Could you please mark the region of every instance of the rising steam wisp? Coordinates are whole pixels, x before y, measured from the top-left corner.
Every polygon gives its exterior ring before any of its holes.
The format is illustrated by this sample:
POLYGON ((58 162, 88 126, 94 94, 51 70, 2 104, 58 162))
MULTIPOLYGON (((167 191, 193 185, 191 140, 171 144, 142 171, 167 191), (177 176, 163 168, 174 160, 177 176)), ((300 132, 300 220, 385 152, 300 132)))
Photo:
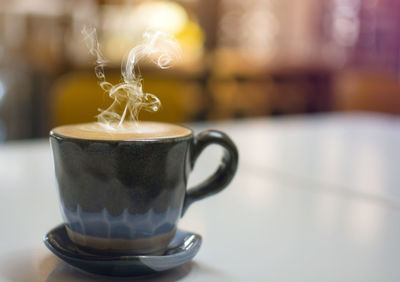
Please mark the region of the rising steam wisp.
POLYGON ((142 79, 135 69, 142 60, 147 59, 154 63, 159 67, 163 69, 171 67, 180 57, 180 49, 179 45, 172 36, 160 31, 148 31, 143 34, 143 42, 132 48, 126 58, 121 65, 121 70, 123 81, 115 85, 107 81, 104 72, 104 67, 107 63, 100 49, 99 43, 97 39, 96 29, 92 27, 84 27, 82 31, 89 49, 90 54, 96 57, 95 73, 100 82, 101 87, 113 101, 111 105, 106 109, 99 109, 100 113, 97 116, 99 122, 105 127, 111 130, 122 128, 124 121, 138 121, 139 111, 144 110, 152 112, 158 111, 161 105, 160 100, 154 95, 150 93, 144 93, 142 86, 142 79))

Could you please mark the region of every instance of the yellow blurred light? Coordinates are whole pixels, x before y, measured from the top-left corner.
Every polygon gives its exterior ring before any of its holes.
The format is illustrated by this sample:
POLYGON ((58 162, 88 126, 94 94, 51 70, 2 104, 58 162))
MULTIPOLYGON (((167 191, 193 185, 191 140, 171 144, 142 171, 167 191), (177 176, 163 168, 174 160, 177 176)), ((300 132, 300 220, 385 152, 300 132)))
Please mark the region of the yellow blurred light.
POLYGON ((134 10, 132 17, 135 17, 137 22, 140 22, 148 28, 155 29, 167 32, 175 35, 176 34, 183 30, 188 20, 188 16, 184 8, 178 4, 174 2, 155 2, 145 2, 137 6, 134 10))
POLYGON ((187 48, 191 49, 196 48, 203 45, 204 37, 204 36, 203 32, 199 26, 199 25, 192 21, 188 21, 188 22, 185 26, 179 33, 175 35, 176 38, 184 49, 187 48))
POLYGON ((179 43, 182 49, 182 59, 178 64, 187 63, 191 63, 200 59, 203 53, 203 48, 205 35, 201 27, 194 21, 190 19, 188 14, 184 7, 178 3, 166 1, 144 1, 136 6, 127 5, 125 6, 117 6, 111 5, 107 7, 105 15, 101 45, 103 46, 104 54, 111 62, 118 64, 123 56, 134 46, 141 42, 143 33, 149 30, 159 30, 165 32, 174 36, 179 43))

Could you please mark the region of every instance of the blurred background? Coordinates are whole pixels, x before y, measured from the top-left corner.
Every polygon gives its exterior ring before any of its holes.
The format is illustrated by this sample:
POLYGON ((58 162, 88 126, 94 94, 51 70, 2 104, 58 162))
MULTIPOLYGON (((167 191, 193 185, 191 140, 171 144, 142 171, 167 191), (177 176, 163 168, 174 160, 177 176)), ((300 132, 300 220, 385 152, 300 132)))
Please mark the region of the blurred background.
POLYGON ((119 81, 121 60, 131 48, 141 40, 142 33, 149 28, 156 28, 172 33, 183 47, 182 61, 172 69, 160 70, 151 65, 141 64, 145 91, 156 94, 164 107, 156 113, 141 112, 140 120, 158 120, 172 122, 183 122, 231 119, 338 111, 372 111, 400 115, 400 0, 251 0, 247 1, 233 0, 131 1, 84 0, 0 0, 0 141, 47 136, 50 128, 60 124, 94 121, 99 108, 105 108, 110 102, 103 93, 94 74, 94 59, 89 53, 81 33, 84 24, 96 26, 102 50, 109 63, 105 70, 107 78, 113 82, 119 81))

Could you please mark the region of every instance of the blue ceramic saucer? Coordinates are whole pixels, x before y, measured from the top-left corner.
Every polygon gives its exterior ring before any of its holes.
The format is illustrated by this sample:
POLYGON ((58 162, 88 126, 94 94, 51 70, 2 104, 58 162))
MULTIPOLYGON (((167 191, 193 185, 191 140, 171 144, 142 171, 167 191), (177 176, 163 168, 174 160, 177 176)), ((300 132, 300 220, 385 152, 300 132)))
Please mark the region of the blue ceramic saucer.
POLYGON ((73 266, 91 273, 115 276, 132 276, 141 275, 168 270, 179 266, 193 259, 199 250, 202 240, 201 235, 178 229, 175 236, 169 245, 165 254, 161 255, 136 255, 114 256, 105 256, 86 253, 82 253, 74 243, 68 238, 64 224, 62 224, 51 230, 44 238, 44 242, 48 249, 61 259, 73 266))

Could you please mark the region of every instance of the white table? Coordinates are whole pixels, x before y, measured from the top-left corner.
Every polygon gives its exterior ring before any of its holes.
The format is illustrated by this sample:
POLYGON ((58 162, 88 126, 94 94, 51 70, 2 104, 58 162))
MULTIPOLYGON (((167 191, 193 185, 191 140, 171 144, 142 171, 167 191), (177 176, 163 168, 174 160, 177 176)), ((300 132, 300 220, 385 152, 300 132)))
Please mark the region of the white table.
MULTIPOLYGON (((179 226, 203 235, 203 244, 194 261, 160 276, 150 276, 140 280, 224 281, 400 281, 400 169, 398 165, 400 158, 400 117, 355 113, 343 115, 336 114, 251 120, 191 125, 197 132, 206 128, 215 128, 227 132, 237 144, 240 152, 240 164, 237 176, 229 187, 221 193, 191 206, 179 226)), ((95 276, 78 271, 56 258, 42 243, 42 237, 50 229, 61 222, 55 178, 50 149, 47 140, 11 142, 0 147, 0 281, 127 281, 131 279, 119 279, 95 276)), ((216 167, 221 152, 216 148, 211 147, 200 158, 191 178, 191 183, 199 181, 216 167)))

